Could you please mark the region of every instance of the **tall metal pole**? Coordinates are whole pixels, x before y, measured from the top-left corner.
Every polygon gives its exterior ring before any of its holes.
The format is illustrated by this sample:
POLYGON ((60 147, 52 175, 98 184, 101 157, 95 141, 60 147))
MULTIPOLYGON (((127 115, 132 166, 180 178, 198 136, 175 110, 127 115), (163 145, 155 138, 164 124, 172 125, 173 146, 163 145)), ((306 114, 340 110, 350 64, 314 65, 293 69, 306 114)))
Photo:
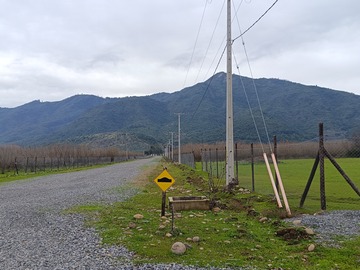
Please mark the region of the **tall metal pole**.
POLYGON ((171 132, 171 160, 174 161, 174 153, 173 149, 174 145, 174 137, 173 139, 174 132, 171 132))
POLYGON ((232 48, 231 25, 231 0, 228 0, 227 3, 227 100, 226 107, 227 105, 226 116, 226 186, 228 187, 229 183, 234 180, 234 157, 233 122, 233 108, 232 85, 232 51, 231 46, 232 48))
POLYGON ((170 160, 171 156, 171 140, 169 140, 169 142, 167 146, 167 158, 169 158, 170 160))
POLYGON ((180 123, 181 113, 177 113, 178 115, 178 163, 181 164, 181 130, 180 123))

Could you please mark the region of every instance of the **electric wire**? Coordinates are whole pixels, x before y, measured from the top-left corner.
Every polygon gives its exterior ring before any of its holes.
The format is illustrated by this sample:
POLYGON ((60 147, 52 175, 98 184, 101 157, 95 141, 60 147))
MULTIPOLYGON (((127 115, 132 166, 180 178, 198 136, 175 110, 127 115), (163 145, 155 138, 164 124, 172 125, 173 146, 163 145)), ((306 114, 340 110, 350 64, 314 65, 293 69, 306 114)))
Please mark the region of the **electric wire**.
POLYGON ((232 3, 234 7, 235 11, 235 15, 233 19, 233 21, 236 17, 237 19, 237 14, 243 2, 243 0, 241 0, 237 8, 235 7, 234 0, 232 3))
MULTIPOLYGON (((241 28, 238 17, 236 12, 236 14, 235 14, 240 33, 240 37, 242 42, 243 47, 249 70, 251 76, 252 82, 256 96, 257 101, 258 103, 259 109, 264 127, 269 147, 269 148, 272 154, 274 152, 273 151, 269 136, 269 134, 263 111, 258 93, 257 87, 255 81, 250 63, 250 62, 247 51, 241 28)), ((250 108, 250 103, 249 103, 247 94, 245 94, 249 107, 250 108)), ((257 126, 255 119, 254 121, 254 125, 257 126)), ((251 115, 253 116, 252 110, 250 109, 251 115)), ((240 78, 241 78, 240 72, 238 68, 240 78)), ((236 61, 236 58, 234 54, 234 58, 236 61)), ((272 5, 273 7, 274 5, 277 1, 272 5)), ((261 16, 263 16, 267 13, 265 13, 261 16)), ((258 129, 256 126, 256 130, 258 131, 258 129)), ((262 145, 261 139, 260 141, 261 145, 262 145)), ((237 67, 239 66, 236 62, 237 67)), ((266 11, 268 11, 272 8, 270 7, 271 8, 266 11)), ((259 133, 258 136, 260 138, 259 133)))
MULTIPOLYGON (((214 63, 216 58, 217 58, 220 51, 222 47, 223 47, 223 49, 223 50, 218 61, 212 76, 211 77, 209 83, 208 83, 203 95, 199 102, 197 107, 192 115, 191 120, 193 119, 201 104, 204 99, 209 87, 210 87, 212 81, 214 76, 215 75, 218 68, 225 53, 226 49, 226 45, 225 44, 224 48, 223 45, 226 40, 226 35, 225 35, 221 44, 217 51, 217 52, 210 65, 210 67, 206 73, 205 78, 207 78, 209 72, 214 63)), ((241 0, 236 12, 238 11, 243 1, 244 0, 241 0)), ((224 6, 226 1, 224 1, 223 4, 221 11, 223 11, 222 10, 224 6)), ((235 17, 231 20, 233 21, 235 18, 235 17)), ((222 12, 220 12, 220 13, 221 14, 222 12)))
POLYGON ((267 138, 268 143, 271 154, 273 151, 272 146, 270 141, 269 134, 267 126, 263 112, 262 106, 260 100, 258 93, 257 87, 255 81, 250 63, 250 62, 243 37, 241 37, 242 39, 242 43, 248 66, 251 77, 254 90, 258 104, 261 117, 264 127, 267 138))
MULTIPOLYGON (((218 49, 206 73, 203 80, 205 81, 207 77, 208 79, 208 75, 210 71, 211 69, 212 71, 213 65, 215 62, 217 58, 218 60, 219 54, 223 48, 224 51, 224 43, 226 39, 226 36, 225 36, 222 41, 222 42, 218 48, 218 49)), ((226 50, 226 45, 225 48, 226 50)), ((222 59, 222 56, 221 57, 222 59)))
MULTIPOLYGON (((226 50, 226 46, 225 45, 218 61, 213 73, 208 84, 207 85, 203 95, 198 104, 196 108, 191 117, 190 121, 193 120, 193 119, 199 108, 204 99, 214 77, 223 57, 226 50)), ((267 14, 278 1, 279 0, 275 0, 275 1, 259 18, 249 27, 242 33, 234 39, 232 40, 232 44, 239 38, 240 38, 247 32, 258 22, 267 14)), ((243 1, 244 0, 242 0, 239 5, 235 14, 236 15, 243 1)), ((216 58, 214 58, 211 65, 210 66, 214 63, 216 58)), ((218 52, 219 52, 221 47, 220 48, 219 46, 218 52)), ((232 21, 236 18, 234 17, 232 21)), ((221 46, 224 44, 222 42, 221 46)), ((223 39, 226 40, 226 37, 223 39)), ((215 57, 218 55, 216 53, 216 55, 215 57)))
MULTIPOLYGON (((276 0, 258 19, 249 27, 242 33, 234 39, 232 40, 232 44, 239 38, 245 34, 246 33, 262 19, 273 7, 278 1, 279 0, 276 0)), ((206 73, 205 77, 206 79, 212 67, 214 62, 218 55, 218 54, 222 47, 226 39, 226 35, 225 35, 221 44, 208 70, 206 73)), ((243 0, 241 0, 236 10, 236 12, 235 14, 236 16, 239 10, 239 9, 243 2, 243 0)), ((234 18, 232 19, 232 23, 234 19, 235 19, 235 15, 234 18)))
POLYGON ((184 88, 186 84, 188 75, 190 70, 194 55, 198 40, 200 33, 200 32, 202 25, 205 14, 206 8, 207 8, 208 0, 205 0, 205 4, 202 15, 200 23, 197 34, 195 42, 190 60, 186 74, 184 82, 183 87, 184 88))
POLYGON ((242 86, 246 99, 249 109, 254 125, 257 135, 259 142, 261 146, 263 152, 265 152, 261 138, 258 128, 250 102, 247 93, 246 88, 244 84, 243 79, 240 72, 239 66, 237 61, 236 56, 237 55, 233 54, 237 70, 238 70, 238 72, 242 86))
POLYGON ((223 1, 223 4, 220 10, 216 23, 209 42, 204 56, 201 64, 197 75, 195 81, 195 83, 198 79, 199 75, 201 71, 207 55, 212 42, 218 25, 223 11, 225 5, 225 1, 223 1))
MULTIPOLYGON (((209 64, 209 68, 204 77, 204 80, 206 80, 206 77, 207 79, 209 73, 212 68, 215 61, 218 57, 219 53, 223 47, 225 42, 226 42, 227 35, 225 34, 219 47, 210 65, 209 64)), ((239 9, 243 2, 243 0, 241 0, 241 2, 239 4, 237 9, 236 10, 237 13, 239 9)), ((224 7, 226 1, 226 0, 225 0, 223 4, 224 7)), ((234 21, 235 17, 233 17, 232 22, 234 21)), ((226 49, 226 44, 225 47, 226 49)))
POLYGON ((244 35, 253 27, 270 11, 275 5, 278 1, 279 0, 275 0, 275 1, 261 16, 251 25, 247 28, 244 32, 240 33, 240 35, 233 39, 233 43, 235 41, 244 35))
POLYGON ((214 74, 215 75, 218 68, 224 55, 226 50, 226 46, 225 46, 218 62, 212 76, 211 77, 209 83, 208 83, 204 92, 198 104, 198 105, 193 113, 191 118, 190 121, 193 120, 193 119, 199 108, 204 99, 209 88, 214 78, 214 74))

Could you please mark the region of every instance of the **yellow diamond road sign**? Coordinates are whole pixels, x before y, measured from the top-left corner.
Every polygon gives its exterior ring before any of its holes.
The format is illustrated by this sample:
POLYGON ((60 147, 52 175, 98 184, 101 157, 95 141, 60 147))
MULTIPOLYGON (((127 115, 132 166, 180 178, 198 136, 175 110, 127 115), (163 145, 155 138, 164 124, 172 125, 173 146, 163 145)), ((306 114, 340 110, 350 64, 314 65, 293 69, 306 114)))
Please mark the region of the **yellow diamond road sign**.
POLYGON ((154 179, 154 181, 160 188, 163 192, 164 192, 175 183, 175 179, 170 175, 166 169, 158 176, 158 177, 154 179))

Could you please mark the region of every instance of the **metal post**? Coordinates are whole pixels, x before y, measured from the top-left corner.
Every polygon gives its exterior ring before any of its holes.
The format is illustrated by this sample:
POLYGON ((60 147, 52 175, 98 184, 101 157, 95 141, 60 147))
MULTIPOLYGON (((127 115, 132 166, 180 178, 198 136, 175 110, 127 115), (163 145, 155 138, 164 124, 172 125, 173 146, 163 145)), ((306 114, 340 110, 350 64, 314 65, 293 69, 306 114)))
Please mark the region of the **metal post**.
POLYGON ((255 189, 255 183, 254 174, 255 176, 254 171, 254 150, 253 143, 251 143, 251 167, 252 175, 251 173, 252 177, 252 190, 254 193, 255 189))
POLYGON ((321 208, 322 210, 326 210, 326 204, 325 185, 325 177, 324 158, 325 154, 324 147, 324 138, 323 127, 323 123, 320 123, 319 126, 319 154, 320 174, 320 190, 321 208))
POLYGON ((169 140, 169 144, 168 142, 166 149, 167 148, 166 154, 168 159, 172 158, 171 157, 171 140, 169 140))
POLYGON ((202 148, 201 151, 201 159, 202 171, 204 171, 204 161, 205 157, 204 159, 204 153, 202 148))
POLYGON ((206 171, 208 174, 208 158, 207 151, 205 148, 205 165, 206 171))
POLYGON ((217 175, 217 179, 219 179, 219 173, 218 158, 218 148, 216 148, 216 167, 217 175))
POLYGON ((170 158, 170 139, 169 141, 164 147, 164 155, 166 158, 170 158))
POLYGON ((181 113, 177 113, 178 117, 178 163, 181 164, 181 130, 180 123, 181 113))
POLYGON ((161 216, 165 216, 165 212, 166 198, 166 192, 162 192, 162 199, 161 212, 161 216))
POLYGON ((231 46, 232 48, 231 25, 231 0, 228 0, 227 3, 227 93, 226 98, 227 96, 226 109, 227 107, 226 114, 226 150, 227 148, 226 157, 226 187, 228 187, 230 183, 234 178, 234 154, 233 131, 233 109, 232 86, 232 51, 231 46))
POLYGON ((235 167, 236 172, 236 176, 237 184, 239 179, 238 163, 238 145, 239 144, 235 143, 235 161, 236 167, 235 165, 236 169, 235 167))
POLYGON ((174 150, 173 146, 174 148, 174 137, 173 139, 174 132, 171 132, 171 160, 174 161, 174 153, 173 148, 174 150))
POLYGON ((26 162, 25 173, 27 173, 27 171, 29 163, 29 157, 27 157, 26 162))
POLYGON ((213 175, 212 165, 212 161, 211 148, 209 148, 209 153, 210 167, 210 177, 214 176, 213 175))
POLYGON ((174 221, 175 217, 174 212, 174 206, 175 205, 171 204, 171 208, 172 220, 171 225, 172 223, 171 228, 171 233, 174 233, 175 226, 174 225, 174 221))
MULTIPOLYGON (((276 160, 278 160, 277 151, 277 138, 275 134, 273 137, 274 149, 274 153, 276 160)), ((275 181, 277 190, 279 191, 279 182, 278 177, 279 176, 275 175, 275 181)))
POLYGON ((15 166, 15 172, 18 176, 18 168, 17 163, 17 159, 15 156, 14 168, 15 166))

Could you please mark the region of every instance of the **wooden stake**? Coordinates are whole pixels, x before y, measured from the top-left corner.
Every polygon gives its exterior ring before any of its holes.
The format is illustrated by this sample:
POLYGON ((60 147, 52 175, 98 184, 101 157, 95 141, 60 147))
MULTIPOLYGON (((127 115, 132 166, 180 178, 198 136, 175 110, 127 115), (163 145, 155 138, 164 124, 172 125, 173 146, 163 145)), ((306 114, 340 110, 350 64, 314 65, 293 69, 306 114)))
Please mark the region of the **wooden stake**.
POLYGON ((282 208, 282 204, 277 190, 276 186, 271 170, 266 153, 263 153, 263 155, 266 165, 267 169, 271 182, 274 192, 277 202, 279 208, 282 208))
POLYGON ((273 162, 275 170, 277 176, 278 182, 282 196, 288 216, 291 216, 291 212, 286 195, 282 180, 280 175, 280 171, 279 171, 276 158, 274 153, 271 154, 271 155, 273 162))

